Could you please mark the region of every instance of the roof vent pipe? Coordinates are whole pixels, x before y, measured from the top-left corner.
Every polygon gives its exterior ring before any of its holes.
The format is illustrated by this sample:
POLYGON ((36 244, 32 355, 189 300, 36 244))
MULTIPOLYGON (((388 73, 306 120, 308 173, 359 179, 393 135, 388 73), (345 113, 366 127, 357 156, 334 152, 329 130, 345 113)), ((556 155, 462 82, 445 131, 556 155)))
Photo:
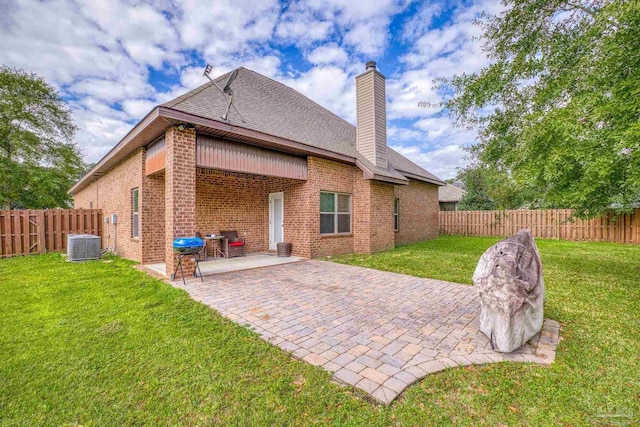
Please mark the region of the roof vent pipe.
POLYGON ((366 64, 366 71, 372 70, 376 70, 376 62, 374 61, 368 61, 366 64))

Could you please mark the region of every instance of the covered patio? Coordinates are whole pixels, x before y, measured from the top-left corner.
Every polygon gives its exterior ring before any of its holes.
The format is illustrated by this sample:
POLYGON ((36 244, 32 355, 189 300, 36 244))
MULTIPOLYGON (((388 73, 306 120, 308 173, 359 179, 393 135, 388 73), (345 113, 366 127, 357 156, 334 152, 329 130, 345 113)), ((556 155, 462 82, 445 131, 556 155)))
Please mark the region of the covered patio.
MULTIPOLYGON (((147 149, 145 161, 145 189, 146 205, 155 207, 143 212, 142 232, 145 244, 142 255, 142 264, 148 269, 164 276, 170 276, 177 264, 177 257, 171 246, 174 236, 219 235, 224 231, 233 231, 243 240, 246 257, 210 260, 215 252, 215 242, 209 241, 204 256, 205 260, 199 264, 203 275, 254 268, 296 261, 302 258, 278 258, 268 254, 275 252, 279 242, 292 242, 294 254, 304 257, 306 249, 296 237, 301 234, 297 231, 305 225, 296 220, 299 209, 295 201, 300 199, 296 195, 303 187, 307 179, 307 158, 239 143, 203 134, 197 134, 195 152, 196 162, 191 171, 189 190, 174 194, 174 198, 179 197, 179 204, 171 206, 173 215, 167 215, 167 207, 162 201, 166 200, 171 187, 167 173, 166 157, 167 145, 164 136, 152 144, 147 149)), ((189 275, 194 264, 189 260, 182 260, 186 262, 185 274, 189 275)))

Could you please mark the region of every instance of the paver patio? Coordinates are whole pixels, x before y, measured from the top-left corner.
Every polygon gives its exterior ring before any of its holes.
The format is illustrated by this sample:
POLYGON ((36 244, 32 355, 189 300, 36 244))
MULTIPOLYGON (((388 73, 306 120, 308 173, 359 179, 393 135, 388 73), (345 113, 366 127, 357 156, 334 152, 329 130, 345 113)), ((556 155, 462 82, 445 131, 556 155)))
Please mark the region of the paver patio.
POLYGON ((389 404, 407 387, 424 376, 450 367, 506 361, 515 361, 548 364, 553 363, 559 338, 559 323, 545 319, 542 332, 513 353, 503 354, 492 351, 489 340, 479 331, 480 302, 475 288, 471 286, 315 260, 217 275, 187 281, 186 286, 180 281, 171 282, 173 286, 185 289, 193 298, 217 310, 224 316, 240 324, 247 324, 264 339, 292 353, 295 357, 333 372, 333 378, 339 382, 354 386, 370 394, 378 402, 389 404))

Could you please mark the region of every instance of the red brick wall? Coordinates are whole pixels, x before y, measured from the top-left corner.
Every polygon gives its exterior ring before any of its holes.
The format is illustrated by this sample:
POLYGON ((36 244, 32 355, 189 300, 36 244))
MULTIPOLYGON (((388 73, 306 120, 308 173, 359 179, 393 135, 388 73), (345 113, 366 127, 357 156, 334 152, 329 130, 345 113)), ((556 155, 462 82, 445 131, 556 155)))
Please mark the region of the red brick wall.
MULTIPOLYGON (((284 238, 286 242, 292 243, 293 256, 310 257, 310 242, 309 238, 310 234, 309 218, 307 212, 309 212, 309 199, 306 195, 307 187, 308 182, 288 179, 269 178, 269 192, 284 192, 284 238)), ((267 245, 268 243, 268 205, 267 207, 267 245)))
POLYGON ((308 157, 308 183, 305 196, 309 198, 308 212, 309 224, 308 234, 310 239, 310 257, 317 257, 349 253, 353 253, 354 243, 353 224, 355 216, 352 208, 352 233, 345 235, 321 236, 320 231, 320 191, 348 193, 352 195, 352 206, 354 202, 354 181, 361 178, 362 173, 357 167, 315 157, 308 157))
POLYGON ((395 244, 402 244, 432 239, 438 236, 439 219, 438 186, 414 180, 410 180, 410 184, 403 186, 395 186, 395 195, 399 200, 399 230, 395 234, 395 244))
POLYGON ((369 180, 360 179, 356 184, 356 202, 354 207, 356 223, 354 249, 354 253, 371 253, 390 249, 394 247, 393 222, 393 185, 369 180))
MULTIPOLYGON (((196 146, 195 129, 187 128, 181 131, 176 127, 172 127, 167 130, 165 135, 166 153, 165 186, 165 233, 166 267, 168 275, 173 272, 178 261, 178 255, 173 250, 173 240, 178 237, 185 237, 194 236, 196 231, 196 146)), ((185 276, 191 276, 195 268, 195 264, 189 256, 183 259, 185 276)))
POLYGON ((224 230, 237 230, 240 236, 246 238, 247 252, 264 252, 269 250, 269 193, 284 192, 284 238, 296 248, 302 244, 298 236, 300 208, 296 191, 304 185, 304 181, 283 178, 263 177, 244 174, 226 173, 222 171, 198 169, 196 181, 196 227, 203 235, 224 230))
POLYGON ((354 253, 371 253, 371 235, 370 231, 371 211, 371 181, 363 179, 361 175, 354 183, 353 212, 353 216, 352 225, 354 233, 354 253))
POLYGON ((150 176, 143 176, 142 185, 143 190, 140 195, 141 225, 140 229, 142 248, 141 261, 143 264, 164 263, 166 255, 165 222, 165 173, 163 171, 150 176))
POLYGON ((393 206, 394 196, 394 186, 391 184, 387 184, 375 181, 371 181, 371 205, 372 209, 371 216, 371 229, 370 252, 377 252, 387 250, 394 248, 393 206))
POLYGON ((144 161, 143 150, 140 149, 115 166, 104 175, 93 182, 88 186, 74 195, 74 208, 88 208, 92 205, 94 209, 102 209, 103 215, 109 217, 109 234, 105 223, 103 237, 103 247, 109 246, 113 248, 116 234, 111 223, 111 214, 117 214, 117 255, 141 262, 141 254, 140 239, 131 239, 132 218, 131 189, 139 187, 139 194, 142 194, 142 174, 144 161))

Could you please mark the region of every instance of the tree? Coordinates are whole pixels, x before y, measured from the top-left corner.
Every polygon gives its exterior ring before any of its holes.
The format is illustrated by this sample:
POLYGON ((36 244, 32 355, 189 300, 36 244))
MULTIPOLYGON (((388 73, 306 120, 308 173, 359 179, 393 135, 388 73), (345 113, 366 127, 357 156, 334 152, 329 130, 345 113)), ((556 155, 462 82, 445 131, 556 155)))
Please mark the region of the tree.
POLYGON ((458 204, 458 210, 489 210, 496 209, 496 205, 488 192, 487 176, 483 172, 482 168, 468 168, 462 171, 458 174, 457 179, 463 183, 465 193, 458 204))
POLYGON ((460 126, 478 126, 480 142, 471 149, 473 161, 504 181, 502 185, 512 193, 526 195, 528 203, 541 207, 575 208, 577 216, 593 218, 613 206, 618 213, 629 211, 640 198, 640 21, 640 2, 604 0, 503 0, 505 10, 498 15, 485 15, 477 22, 483 29, 484 48, 493 63, 478 73, 458 75, 443 84, 454 90, 454 97, 444 105, 460 126))
POLYGON ((7 67, 1 65, 0 70, 0 206, 6 209, 15 208, 29 209, 63 207, 68 207, 70 200, 67 191, 86 169, 77 146, 73 141, 76 128, 72 121, 69 109, 53 87, 36 75, 7 67))

